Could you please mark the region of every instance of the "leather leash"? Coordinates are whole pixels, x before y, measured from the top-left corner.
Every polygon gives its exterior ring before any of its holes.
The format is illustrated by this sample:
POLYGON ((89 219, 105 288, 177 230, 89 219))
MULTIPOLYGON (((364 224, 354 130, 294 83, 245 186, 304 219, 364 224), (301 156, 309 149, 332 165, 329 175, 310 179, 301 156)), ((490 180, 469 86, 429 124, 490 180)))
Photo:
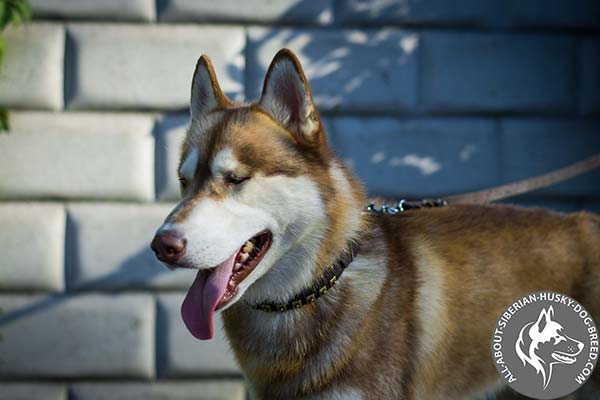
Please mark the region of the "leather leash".
POLYGON ((593 170, 600 167, 600 152, 590 157, 574 163, 570 165, 548 173, 524 179, 519 181, 490 188, 442 198, 411 201, 404 199, 399 200, 396 205, 390 206, 384 203, 377 207, 373 202, 368 204, 365 208, 365 212, 394 215, 408 210, 416 209, 442 207, 451 204, 483 204, 505 199, 553 185, 593 170))
POLYGON ((448 204, 481 203, 488 203, 512 197, 556 184, 574 177, 591 171, 600 167, 600 152, 590 157, 551 172, 539 175, 514 182, 483 190, 470 192, 462 194, 450 196, 445 198, 448 204))

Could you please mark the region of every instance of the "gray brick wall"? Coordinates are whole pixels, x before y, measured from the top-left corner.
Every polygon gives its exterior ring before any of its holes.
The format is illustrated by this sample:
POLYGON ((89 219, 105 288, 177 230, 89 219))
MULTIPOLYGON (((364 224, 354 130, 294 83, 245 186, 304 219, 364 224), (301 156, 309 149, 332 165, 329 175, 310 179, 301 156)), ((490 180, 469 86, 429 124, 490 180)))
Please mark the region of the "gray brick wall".
MULTIPOLYGON (((245 0, 104 0, 31 0, 35 18, 32 24, 8 29, 5 64, 0 73, 0 105, 11 110, 12 132, 0 136, 0 355, 0 399, 245 399, 246 391, 223 336, 201 344, 190 336, 180 320, 179 306, 192 277, 189 271, 168 272, 155 261, 147 246, 156 227, 179 196, 175 168, 186 124, 190 81, 197 57, 204 52, 212 57, 223 89, 237 100, 251 99, 258 95, 268 61, 280 47, 291 47, 302 59, 324 117, 327 135, 338 153, 366 183, 370 194, 407 197, 438 196, 487 187, 557 168, 600 151, 600 2, 593 0, 462 0, 454 3, 442 0, 245 0)), ((598 172, 512 200, 528 206, 543 206, 565 211, 587 209, 600 212, 600 176, 598 172)))

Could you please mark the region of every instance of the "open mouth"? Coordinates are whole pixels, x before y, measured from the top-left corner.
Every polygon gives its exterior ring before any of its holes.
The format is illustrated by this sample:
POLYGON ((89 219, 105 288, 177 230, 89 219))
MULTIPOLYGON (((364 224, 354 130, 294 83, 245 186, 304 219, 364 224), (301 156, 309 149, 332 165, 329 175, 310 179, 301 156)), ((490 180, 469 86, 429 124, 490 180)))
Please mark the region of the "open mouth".
POLYGON ((215 311, 224 307, 231 302, 238 292, 238 287, 252 272, 258 265, 271 246, 272 236, 271 231, 266 230, 257 234, 240 246, 240 248, 227 259, 217 266, 212 268, 199 270, 194 281, 191 286, 182 305, 181 311, 184 322, 191 333, 196 337, 203 340, 212 338, 213 332, 213 315, 215 311))
MULTIPOLYGON (((215 310, 218 310, 230 302, 237 293, 237 289, 239 285, 256 267, 260 262, 270 247, 272 239, 272 234, 268 231, 264 231, 245 242, 238 251, 235 260, 234 266, 229 279, 225 292, 217 304, 215 310)), ((207 270, 203 270, 209 273, 214 272, 214 268, 207 270)))
POLYGON ((572 364, 576 362, 575 358, 562 352, 554 352, 551 354, 554 359, 562 363, 568 364, 572 364))

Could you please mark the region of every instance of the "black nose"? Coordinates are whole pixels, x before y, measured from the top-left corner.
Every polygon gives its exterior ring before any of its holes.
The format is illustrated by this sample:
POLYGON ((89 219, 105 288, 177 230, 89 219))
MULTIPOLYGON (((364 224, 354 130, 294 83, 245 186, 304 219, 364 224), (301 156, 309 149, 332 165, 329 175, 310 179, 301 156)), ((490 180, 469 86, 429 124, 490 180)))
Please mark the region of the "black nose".
POLYGON ((163 262, 170 264, 175 264, 180 261, 185 252, 186 244, 186 240, 179 232, 172 230, 168 230, 164 231, 159 231, 152 240, 151 247, 158 259, 163 262))

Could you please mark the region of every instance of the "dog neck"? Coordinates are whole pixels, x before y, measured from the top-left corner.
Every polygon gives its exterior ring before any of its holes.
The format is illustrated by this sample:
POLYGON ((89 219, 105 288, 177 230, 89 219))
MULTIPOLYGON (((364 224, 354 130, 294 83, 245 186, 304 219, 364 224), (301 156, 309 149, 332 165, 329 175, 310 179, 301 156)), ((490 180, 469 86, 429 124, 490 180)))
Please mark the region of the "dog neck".
MULTIPOLYGON (((286 260, 302 260, 304 265, 295 265, 313 272, 312 277, 318 277, 326 266, 337 259, 345 251, 348 242, 359 238, 370 243, 369 248, 363 249, 346 270, 336 285, 314 303, 281 313, 269 313, 254 309, 246 302, 240 301, 223 313, 226 332, 236 356, 254 391, 264 398, 291 398, 308 391, 319 391, 318 385, 326 385, 329 371, 324 366, 338 369, 351 359, 350 350, 343 343, 349 343, 369 309, 377 297, 385 279, 385 243, 377 238, 376 231, 368 227, 367 219, 361 212, 363 201, 361 190, 350 190, 352 184, 345 171, 332 169, 331 173, 335 186, 334 204, 329 207, 338 207, 335 214, 330 214, 329 242, 321 241, 322 245, 315 251, 311 242, 297 247, 288 255, 294 258, 283 257, 273 268, 281 267, 286 260)), ((302 290, 302 286, 285 295, 287 299, 302 290)))
POLYGON ((327 266, 325 270, 310 286, 305 288, 297 294, 286 301, 277 303, 269 302, 265 302, 257 304, 251 304, 252 308, 266 312, 285 312, 293 309, 297 309, 315 302, 321 297, 326 295, 329 290, 337 283, 344 271, 354 259, 360 250, 360 246, 357 241, 353 240, 347 244, 347 248, 338 258, 335 262, 327 266))
POLYGON ((373 245, 362 250, 346 270, 337 284, 315 303, 300 308, 280 313, 257 310, 242 302, 237 303, 223 313, 225 330, 235 355, 253 391, 257 398, 299 398, 309 392, 317 393, 332 382, 335 376, 350 365, 356 348, 348 345, 356 336, 360 336, 360 328, 378 299, 387 277, 386 266, 386 243, 378 240, 380 233, 376 227, 366 233, 365 242, 373 240, 373 245))

